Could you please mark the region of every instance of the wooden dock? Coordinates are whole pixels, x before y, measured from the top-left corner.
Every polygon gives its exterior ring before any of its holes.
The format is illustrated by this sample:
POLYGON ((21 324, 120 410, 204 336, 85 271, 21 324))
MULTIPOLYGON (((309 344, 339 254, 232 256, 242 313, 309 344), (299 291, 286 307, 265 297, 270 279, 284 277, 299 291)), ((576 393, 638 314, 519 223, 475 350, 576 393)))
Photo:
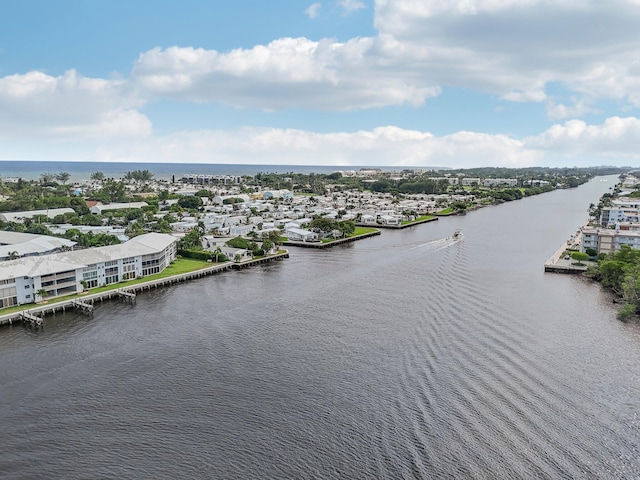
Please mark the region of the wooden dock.
POLYGON ((79 310, 83 313, 88 315, 92 315, 94 306, 90 303, 88 303, 79 299, 73 299, 72 302, 72 306, 79 310))
POLYGON ((135 303, 137 297, 136 293, 124 290, 125 289, 117 289, 116 292, 118 293, 119 297, 129 303, 135 303))
POLYGON ((34 315, 28 311, 23 311, 21 312, 20 313, 20 320, 21 320, 23 324, 28 323, 32 326, 39 327, 43 325, 43 321, 42 317, 37 317, 39 316, 34 315))

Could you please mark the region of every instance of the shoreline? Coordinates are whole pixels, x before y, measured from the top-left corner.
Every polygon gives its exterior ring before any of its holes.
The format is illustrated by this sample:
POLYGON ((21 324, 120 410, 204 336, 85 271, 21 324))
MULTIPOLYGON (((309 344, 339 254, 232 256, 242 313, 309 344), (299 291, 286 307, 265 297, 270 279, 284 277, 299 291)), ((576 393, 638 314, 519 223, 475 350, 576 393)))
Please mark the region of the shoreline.
POLYGON ((28 304, 33 306, 0 315, 0 327, 19 322, 23 323, 32 317, 43 319, 44 317, 54 315, 60 311, 64 312, 68 309, 82 308, 84 304, 92 306, 98 301, 102 302, 137 294, 153 288, 158 288, 215 274, 230 270, 237 270, 290 257, 286 249, 284 252, 239 263, 231 262, 226 262, 188 272, 129 285, 114 284, 114 289, 92 294, 90 293, 73 295, 73 298, 45 304, 46 305, 28 304))

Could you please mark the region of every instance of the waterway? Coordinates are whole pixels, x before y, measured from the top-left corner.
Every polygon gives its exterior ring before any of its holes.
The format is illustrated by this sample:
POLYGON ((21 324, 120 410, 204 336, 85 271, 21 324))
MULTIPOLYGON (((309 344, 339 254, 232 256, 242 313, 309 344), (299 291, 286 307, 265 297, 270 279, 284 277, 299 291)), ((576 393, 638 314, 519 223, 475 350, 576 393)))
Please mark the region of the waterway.
POLYGON ((289 260, 251 269, 234 271, 139 295, 136 305, 114 302, 98 305, 92 318, 71 312, 48 319, 42 332, 16 326, 0 329, 0 479, 173 478, 249 479, 254 478, 407 478, 568 478, 628 479, 640 477, 640 330, 638 323, 618 321, 611 297, 596 285, 575 276, 544 273, 543 262, 585 221, 588 205, 614 184, 595 180, 576 189, 557 191, 398 231, 327 250, 293 249, 289 260), (458 227, 465 233, 462 240, 447 239, 458 227))

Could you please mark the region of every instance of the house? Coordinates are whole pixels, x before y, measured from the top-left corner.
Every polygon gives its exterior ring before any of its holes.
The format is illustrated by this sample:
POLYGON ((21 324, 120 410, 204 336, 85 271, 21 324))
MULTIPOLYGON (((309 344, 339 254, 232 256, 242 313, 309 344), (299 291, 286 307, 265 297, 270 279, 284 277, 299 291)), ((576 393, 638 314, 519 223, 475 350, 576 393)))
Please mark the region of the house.
POLYGON ((377 223, 376 216, 368 214, 365 214, 361 216, 360 223, 365 224, 375 224, 377 223))
POLYGON ((236 263, 253 259, 252 252, 248 250, 244 249, 239 249, 234 247, 226 246, 227 245, 220 247, 223 254, 236 263))
POLYGON ((280 190, 268 190, 263 193, 263 200, 276 199, 282 199, 284 200, 293 198, 293 194, 291 191, 284 189, 280 190))
POLYGON ((145 202, 128 202, 124 203, 97 204, 90 208, 90 213, 95 214, 102 215, 105 211, 140 209, 149 205, 145 202))
POLYGON ((71 214, 76 212, 71 208, 52 208, 50 209, 36 210, 12 212, 6 212, 0 213, 0 220, 7 222, 11 222, 22 223, 26 219, 30 219, 36 216, 43 216, 52 219, 58 215, 71 214))
POLYGON ((234 237, 241 236, 246 236, 247 234, 255 229, 255 225, 235 225, 230 227, 230 235, 234 237))
POLYGON ((383 225, 392 226, 400 225, 401 223, 401 218, 397 216, 389 215, 381 215, 380 219, 383 225))
POLYGON ((289 228, 285 230, 285 236, 291 241, 316 242, 320 239, 317 233, 308 230, 296 228, 289 228))

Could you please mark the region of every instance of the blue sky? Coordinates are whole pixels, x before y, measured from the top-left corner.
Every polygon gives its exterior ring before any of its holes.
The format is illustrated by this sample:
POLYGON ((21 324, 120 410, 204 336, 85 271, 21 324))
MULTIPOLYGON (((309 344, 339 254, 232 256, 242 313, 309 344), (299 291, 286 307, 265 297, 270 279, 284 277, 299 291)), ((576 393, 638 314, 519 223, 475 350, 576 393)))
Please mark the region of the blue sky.
POLYGON ((0 21, 0 159, 265 164, 444 166, 448 167, 507 166, 639 165, 640 153, 640 2, 636 0, 563 0, 443 0, 214 1, 25 0, 5 3, 0 21))

